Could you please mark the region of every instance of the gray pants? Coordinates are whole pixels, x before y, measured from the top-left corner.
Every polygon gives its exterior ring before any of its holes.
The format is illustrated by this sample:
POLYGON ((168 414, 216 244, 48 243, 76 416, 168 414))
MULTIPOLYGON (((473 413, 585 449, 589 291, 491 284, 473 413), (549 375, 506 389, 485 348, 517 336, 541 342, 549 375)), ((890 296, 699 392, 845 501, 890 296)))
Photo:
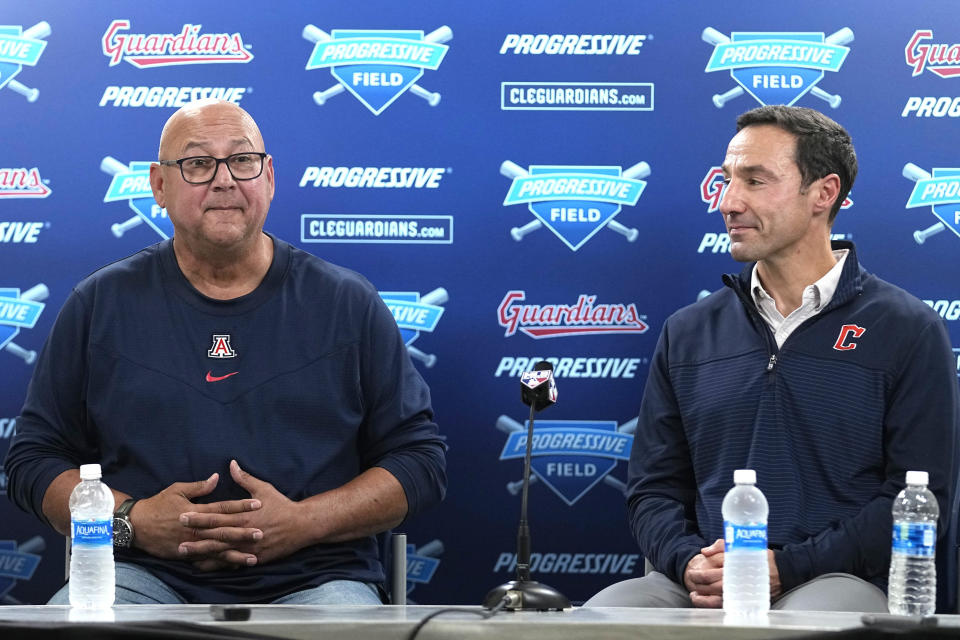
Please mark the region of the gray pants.
MULTIPOLYGON (((830 573, 815 578, 790 590, 772 603, 771 610, 846 611, 887 613, 887 600, 882 590, 870 583, 850 574, 830 573)), ((601 591, 585 602, 583 606, 603 607, 610 606, 688 608, 693 606, 686 588, 674 582, 661 573, 653 571, 641 578, 632 579, 613 584, 601 591)))

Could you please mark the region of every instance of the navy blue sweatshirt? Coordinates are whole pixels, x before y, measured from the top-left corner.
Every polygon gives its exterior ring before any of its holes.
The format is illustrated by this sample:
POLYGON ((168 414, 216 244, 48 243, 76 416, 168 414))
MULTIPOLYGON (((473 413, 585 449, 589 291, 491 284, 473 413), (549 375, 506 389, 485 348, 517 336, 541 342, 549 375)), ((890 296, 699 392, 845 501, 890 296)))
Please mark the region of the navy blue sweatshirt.
POLYGON ((904 487, 905 470, 927 470, 941 509, 941 534, 946 528, 957 470, 958 384, 949 338, 941 319, 921 301, 861 269, 851 243, 835 243, 834 248, 850 248, 834 297, 819 314, 801 324, 778 349, 772 333, 758 313, 749 293, 752 263, 738 276, 724 275, 725 288, 673 314, 664 325, 646 384, 629 466, 628 507, 632 530, 644 554, 657 569, 681 584, 686 565, 701 548, 723 537, 721 504, 736 468, 752 468, 769 503, 768 537, 785 591, 826 572, 848 572, 885 588, 890 554, 892 498, 904 487))
MULTIPOLYGON (((325 262, 274 238, 275 257, 262 283, 252 293, 230 301, 211 300, 195 290, 179 270, 169 239, 99 270, 78 285, 64 304, 37 364, 5 465, 9 477, 8 494, 17 505, 43 519, 41 504, 48 485, 62 472, 85 463, 100 462, 107 485, 139 498, 151 497, 174 482, 202 480, 219 471, 221 480, 213 493, 197 501, 206 502, 250 497, 229 478, 228 463, 234 457, 242 468, 295 501, 341 486, 368 468, 379 466, 393 474, 404 488, 411 515, 441 501, 445 490, 445 445, 432 418, 429 390, 411 362, 394 319, 373 286, 358 274, 325 262)), ((265 565, 208 573, 196 572, 188 561, 156 559, 136 549, 118 551, 117 560, 134 562, 152 571, 191 602, 261 602, 337 578, 381 583, 383 575, 373 536, 343 543, 315 545, 265 565)))

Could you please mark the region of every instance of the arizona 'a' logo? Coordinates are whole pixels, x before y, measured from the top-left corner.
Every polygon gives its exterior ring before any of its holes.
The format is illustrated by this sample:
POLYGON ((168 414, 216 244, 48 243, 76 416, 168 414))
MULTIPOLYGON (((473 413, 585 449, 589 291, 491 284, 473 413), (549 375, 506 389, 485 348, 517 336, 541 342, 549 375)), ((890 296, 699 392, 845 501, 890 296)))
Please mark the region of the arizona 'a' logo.
POLYGON ((833 346, 834 350, 844 351, 856 349, 858 344, 852 340, 861 338, 867 329, 854 324, 846 324, 842 326, 836 342, 833 346))
POLYGON ((208 357, 219 359, 234 358, 237 354, 230 344, 231 335, 227 334, 214 334, 212 337, 212 345, 207 353, 208 357))

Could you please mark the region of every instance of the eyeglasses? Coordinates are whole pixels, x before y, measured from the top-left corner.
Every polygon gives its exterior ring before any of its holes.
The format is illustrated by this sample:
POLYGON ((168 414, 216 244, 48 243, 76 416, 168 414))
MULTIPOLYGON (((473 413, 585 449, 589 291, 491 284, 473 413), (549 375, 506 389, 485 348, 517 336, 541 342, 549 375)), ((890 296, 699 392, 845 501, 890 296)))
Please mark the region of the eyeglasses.
POLYGON ((233 154, 223 158, 216 158, 212 156, 195 156, 183 158, 176 160, 158 160, 159 165, 170 166, 178 165, 183 179, 189 184, 205 184, 213 180, 219 168, 220 163, 225 163, 232 177, 238 181, 255 179, 261 175, 263 170, 263 160, 267 154, 263 152, 243 152, 233 154))

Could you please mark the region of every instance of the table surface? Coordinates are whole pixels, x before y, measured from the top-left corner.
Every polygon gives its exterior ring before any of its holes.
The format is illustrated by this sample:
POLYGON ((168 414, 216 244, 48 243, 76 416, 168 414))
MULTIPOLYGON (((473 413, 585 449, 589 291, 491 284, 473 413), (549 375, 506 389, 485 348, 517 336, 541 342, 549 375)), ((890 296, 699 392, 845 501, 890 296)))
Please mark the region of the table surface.
MULTIPOLYGON (((629 639, 670 637, 679 639, 768 638, 839 631, 862 626, 861 614, 849 612, 818 612, 772 611, 762 620, 748 623, 726 619, 722 611, 697 609, 575 608, 559 612, 500 612, 488 620, 474 614, 483 611, 480 607, 457 607, 461 611, 445 613, 425 625, 417 638, 460 637, 560 640, 567 638, 629 639)), ((315 638, 319 635, 365 640, 395 639, 405 636, 423 617, 446 607, 436 606, 352 606, 250 605, 250 618, 245 621, 215 621, 210 605, 119 605, 105 612, 83 616, 66 605, 0 606, 0 628, 5 624, 39 623, 54 624, 113 621, 119 623, 172 621, 206 625, 286 638, 315 638)), ((960 616, 938 616, 939 627, 954 627, 960 635, 960 616)))

